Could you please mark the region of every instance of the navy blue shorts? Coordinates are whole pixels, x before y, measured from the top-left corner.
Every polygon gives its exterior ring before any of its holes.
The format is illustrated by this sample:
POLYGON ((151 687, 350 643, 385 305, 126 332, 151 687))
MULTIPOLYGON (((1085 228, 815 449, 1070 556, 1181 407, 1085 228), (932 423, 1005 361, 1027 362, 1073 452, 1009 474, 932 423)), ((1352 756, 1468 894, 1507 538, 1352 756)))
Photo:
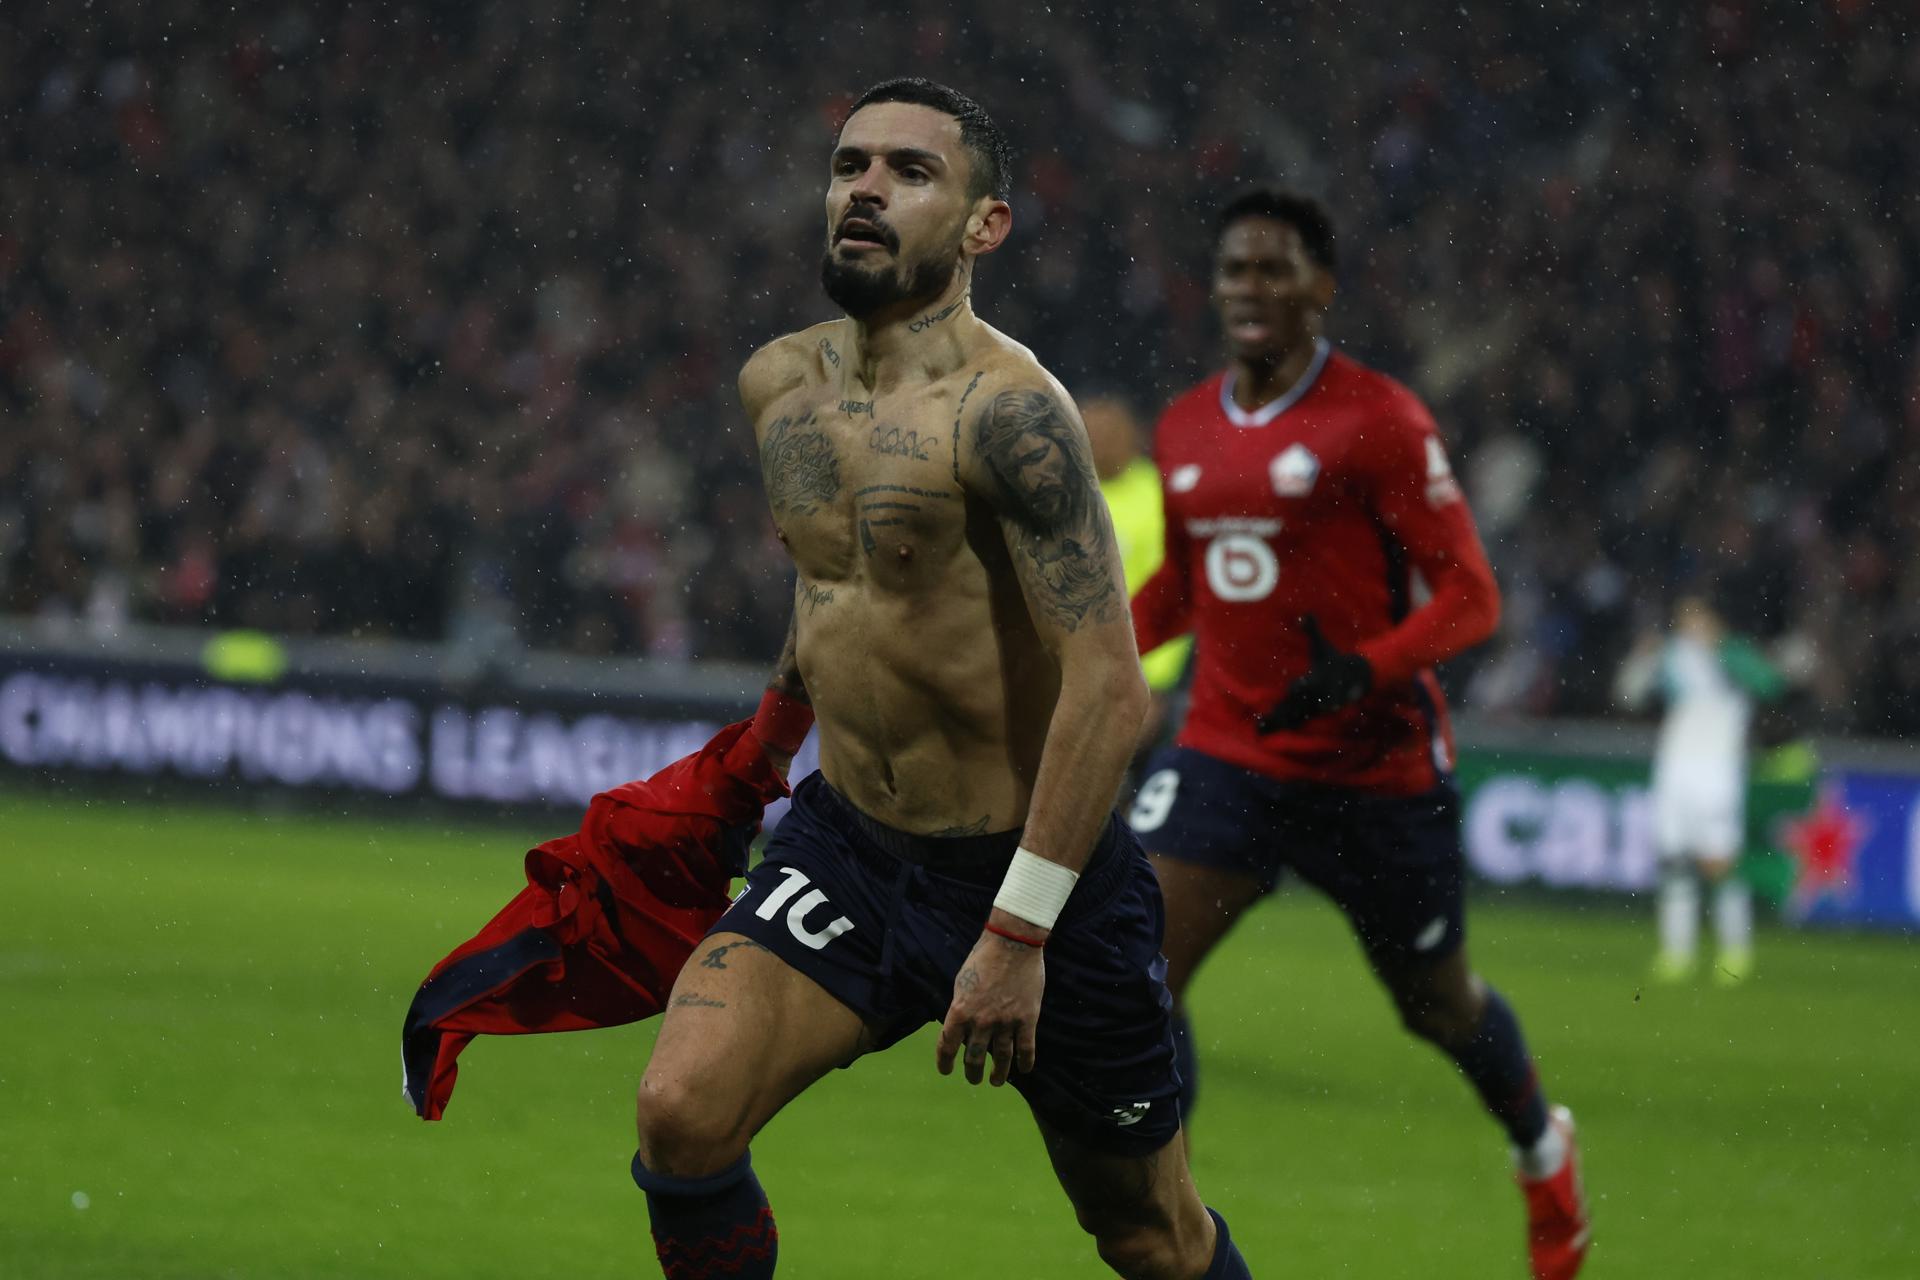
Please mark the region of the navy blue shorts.
POLYGON ((1444 959, 1464 942, 1464 862, 1457 792, 1449 781, 1417 796, 1395 796, 1339 787, 1280 781, 1188 748, 1171 747, 1155 755, 1129 814, 1130 824, 1157 857, 1236 872, 1259 881, 1264 892, 1272 892, 1287 868, 1327 894, 1344 912, 1376 966, 1444 959))
MULTIPOLYGON (((1018 832, 975 837, 920 837, 884 826, 858 810, 816 772, 796 786, 789 814, 774 831, 741 896, 711 932, 743 934, 766 947, 864 1019, 882 1049, 947 1015, 956 976, 979 937, 1018 840, 1018 832)), ((1161 892, 1140 846, 1117 814, 1110 821, 1046 945, 1046 983, 1038 1025, 1035 1068, 1010 1079, 1045 1124, 1099 1151, 1132 1156, 1152 1154, 1177 1134, 1179 1122, 1169 996, 1160 949, 1164 925, 1161 892)))

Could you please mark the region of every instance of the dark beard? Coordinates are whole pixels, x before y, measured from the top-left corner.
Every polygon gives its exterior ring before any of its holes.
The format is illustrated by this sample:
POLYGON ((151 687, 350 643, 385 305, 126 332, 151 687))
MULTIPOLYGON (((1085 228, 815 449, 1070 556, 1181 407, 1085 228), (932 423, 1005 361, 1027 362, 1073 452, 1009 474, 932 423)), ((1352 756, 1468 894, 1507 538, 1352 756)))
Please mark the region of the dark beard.
POLYGON ((904 302, 936 298, 949 286, 958 265, 956 257, 920 262, 903 282, 896 271, 888 269, 875 271, 838 261, 830 249, 822 260, 821 283, 828 297, 851 318, 861 320, 882 310, 904 302))

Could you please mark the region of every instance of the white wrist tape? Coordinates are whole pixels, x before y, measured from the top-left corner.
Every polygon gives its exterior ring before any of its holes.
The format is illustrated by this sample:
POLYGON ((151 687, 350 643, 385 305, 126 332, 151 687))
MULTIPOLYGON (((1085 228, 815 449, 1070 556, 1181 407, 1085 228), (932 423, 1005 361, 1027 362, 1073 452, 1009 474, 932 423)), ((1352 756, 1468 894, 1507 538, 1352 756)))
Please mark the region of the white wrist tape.
POLYGON ((1079 877, 1078 873, 1021 847, 1016 850, 993 905, 1040 928, 1052 929, 1079 877))

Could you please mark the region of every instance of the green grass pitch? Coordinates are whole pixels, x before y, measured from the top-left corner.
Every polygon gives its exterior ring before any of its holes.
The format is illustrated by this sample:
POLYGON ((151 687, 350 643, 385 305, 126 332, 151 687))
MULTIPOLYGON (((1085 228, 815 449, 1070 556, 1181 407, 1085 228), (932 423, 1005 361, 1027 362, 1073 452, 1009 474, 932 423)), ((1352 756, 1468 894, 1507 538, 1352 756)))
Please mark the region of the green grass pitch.
MULTIPOLYGON (((653 1028, 475 1042, 445 1121, 422 1124, 400 1099, 397 1030, 425 969, 518 889, 520 853, 538 832, 9 795, 0 806, 0 1277, 637 1277, 652 1274, 643 1200, 628 1180, 632 1088, 646 1059, 653 1028)), ((1651 926, 1615 909, 1505 904, 1481 897, 1471 919, 1476 958, 1519 1008, 1551 1092, 1577 1110, 1597 1217, 1590 1277, 1920 1276, 1920 944, 1894 939, 1763 932, 1757 978, 1744 990, 1640 989, 1651 926)), ((1205 1097, 1193 1129, 1196 1175, 1263 1277, 1522 1277, 1520 1208, 1499 1134, 1443 1059, 1401 1035, 1333 911, 1306 895, 1285 895, 1250 918, 1202 978, 1196 997, 1205 1097)), ((1103 1274, 1050 1178, 1017 1096, 937 1077, 926 1035, 825 1081, 762 1134, 754 1153, 782 1225, 782 1275, 808 1278, 1091 1277, 1103 1274)))

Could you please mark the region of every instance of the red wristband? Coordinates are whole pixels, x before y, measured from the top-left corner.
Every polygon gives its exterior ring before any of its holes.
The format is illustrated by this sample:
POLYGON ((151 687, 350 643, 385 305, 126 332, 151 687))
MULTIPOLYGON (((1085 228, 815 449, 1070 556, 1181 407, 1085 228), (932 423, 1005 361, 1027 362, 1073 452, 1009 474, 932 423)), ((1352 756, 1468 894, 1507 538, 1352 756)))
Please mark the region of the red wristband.
POLYGON ((796 754, 815 721, 813 709, 808 703, 788 696, 769 687, 764 693, 752 722, 751 731, 764 744, 787 755, 796 754))
POLYGON ((999 928, 990 922, 985 925, 986 932, 1034 948, 1044 948, 1044 940, 1027 937, 999 928))

